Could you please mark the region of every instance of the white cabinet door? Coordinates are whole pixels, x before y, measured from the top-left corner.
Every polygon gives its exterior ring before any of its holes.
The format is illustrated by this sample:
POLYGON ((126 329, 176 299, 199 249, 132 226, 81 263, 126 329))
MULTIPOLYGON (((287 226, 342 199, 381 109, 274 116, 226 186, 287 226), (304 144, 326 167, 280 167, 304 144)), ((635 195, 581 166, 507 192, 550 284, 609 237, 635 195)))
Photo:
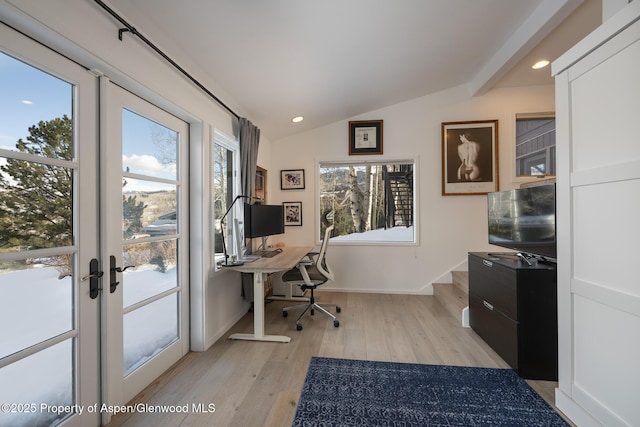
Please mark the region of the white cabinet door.
POLYGON ((568 65, 556 75, 556 94, 558 145, 557 160, 558 266, 559 366, 559 386, 556 395, 556 405, 579 425, 634 425, 640 418, 640 408, 636 397, 640 374, 637 363, 640 358, 640 284, 637 273, 637 263, 640 258, 640 222, 638 218, 640 201, 640 3, 634 2, 566 55, 558 61, 568 65))

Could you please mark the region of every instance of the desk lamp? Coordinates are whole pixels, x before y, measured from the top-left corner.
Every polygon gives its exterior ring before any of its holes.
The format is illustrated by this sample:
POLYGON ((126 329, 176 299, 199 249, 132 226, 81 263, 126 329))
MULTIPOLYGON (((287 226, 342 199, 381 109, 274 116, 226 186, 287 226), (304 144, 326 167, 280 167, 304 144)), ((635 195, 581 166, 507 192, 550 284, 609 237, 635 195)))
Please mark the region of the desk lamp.
POLYGON ((222 243, 224 254, 224 261, 219 265, 223 267, 228 266, 239 266, 245 263, 241 261, 233 261, 229 262, 225 240, 225 226, 224 221, 228 214, 235 204, 239 198, 250 199, 255 199, 252 196, 238 195, 233 201, 226 211, 222 217, 220 221, 221 231, 222 243))

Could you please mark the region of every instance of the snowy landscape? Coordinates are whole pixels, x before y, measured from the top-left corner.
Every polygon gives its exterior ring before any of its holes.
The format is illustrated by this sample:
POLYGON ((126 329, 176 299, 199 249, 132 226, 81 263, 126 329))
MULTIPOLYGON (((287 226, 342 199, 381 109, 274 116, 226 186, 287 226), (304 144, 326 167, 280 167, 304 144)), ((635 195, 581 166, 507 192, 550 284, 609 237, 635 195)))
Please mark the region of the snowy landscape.
MULTIPOLYGON (((0 272, 0 320, 2 327, 0 346, 0 358, 4 357, 70 330, 73 324, 72 280, 69 276, 59 279, 59 273, 55 268, 42 265, 32 265, 30 269, 0 272)), ((72 341, 68 340, 0 369, 0 384, 12 386, 0 388, 0 403, 21 404, 73 405, 71 382, 73 377, 72 364, 72 341)), ((132 371, 159 352, 177 338, 178 328, 176 313, 177 295, 173 294, 127 314, 124 319, 125 372, 132 371)), ((172 268, 163 273, 157 270, 155 266, 141 266, 134 271, 128 270, 123 273, 123 298, 125 307, 176 286, 176 269, 172 268)), ((26 413, 8 413, 0 410, 0 426, 49 426, 55 418, 54 414, 26 413)))

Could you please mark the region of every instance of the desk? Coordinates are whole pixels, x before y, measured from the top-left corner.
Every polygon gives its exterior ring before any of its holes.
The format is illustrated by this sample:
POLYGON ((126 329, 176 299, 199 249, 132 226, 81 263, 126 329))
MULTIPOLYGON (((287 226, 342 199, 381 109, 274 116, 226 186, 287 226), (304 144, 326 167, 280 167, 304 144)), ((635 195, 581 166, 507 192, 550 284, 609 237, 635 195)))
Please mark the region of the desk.
POLYGON ((282 252, 271 258, 261 258, 249 263, 237 266, 229 266, 224 268, 240 272, 253 274, 254 292, 254 330, 253 334, 236 333, 231 335, 229 339, 261 341, 278 342, 290 342, 291 338, 286 336, 268 335, 264 335, 264 279, 266 274, 288 270, 294 268, 300 260, 304 258, 307 253, 313 250, 313 247, 285 247, 282 252))

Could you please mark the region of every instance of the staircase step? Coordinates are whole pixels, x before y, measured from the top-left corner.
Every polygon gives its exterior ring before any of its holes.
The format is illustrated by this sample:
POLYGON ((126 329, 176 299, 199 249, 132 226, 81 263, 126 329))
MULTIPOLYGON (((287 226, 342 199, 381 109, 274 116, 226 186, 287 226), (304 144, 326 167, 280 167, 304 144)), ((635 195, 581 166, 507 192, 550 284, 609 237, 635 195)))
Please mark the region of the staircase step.
POLYGON ((452 271, 453 285, 457 287, 464 293, 468 296, 468 271, 452 271))
POLYGON ((439 303, 443 305, 448 312, 459 321, 461 321, 463 309, 468 306, 468 293, 466 292, 459 286, 448 284, 433 284, 434 292, 434 296, 439 303))

